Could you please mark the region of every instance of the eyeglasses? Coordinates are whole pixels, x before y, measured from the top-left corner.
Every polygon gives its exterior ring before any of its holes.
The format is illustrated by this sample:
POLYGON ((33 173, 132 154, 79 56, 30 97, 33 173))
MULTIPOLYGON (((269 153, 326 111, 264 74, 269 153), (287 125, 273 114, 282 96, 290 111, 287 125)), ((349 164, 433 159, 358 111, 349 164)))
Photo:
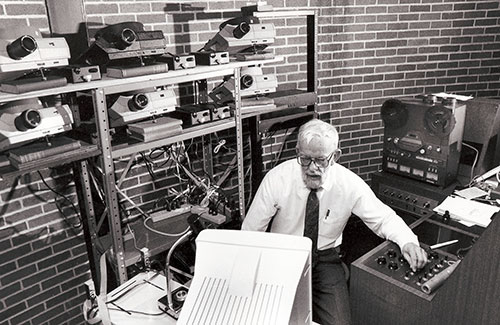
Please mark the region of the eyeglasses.
POLYGON ((314 162, 317 167, 325 168, 330 164, 332 157, 338 158, 340 154, 340 150, 338 149, 332 152, 328 157, 324 158, 315 158, 304 156, 297 155, 297 160, 300 165, 304 167, 308 167, 311 163, 312 162, 314 162))

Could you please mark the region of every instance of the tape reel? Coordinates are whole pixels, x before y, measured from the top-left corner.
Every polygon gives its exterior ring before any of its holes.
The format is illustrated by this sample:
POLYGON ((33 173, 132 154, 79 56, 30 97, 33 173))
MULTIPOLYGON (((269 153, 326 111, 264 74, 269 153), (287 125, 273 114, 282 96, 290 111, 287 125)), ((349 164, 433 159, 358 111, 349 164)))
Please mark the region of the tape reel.
POLYGON ((396 129, 406 125, 408 118, 408 112, 406 108, 404 103, 397 99, 390 99, 385 101, 382 105, 381 110, 381 117, 384 122, 385 126, 391 129, 396 129))
POLYGON ((442 106, 434 106, 425 111, 424 122, 425 128, 430 132, 435 135, 441 138, 449 135, 454 128, 456 123, 455 119, 450 109, 442 106))

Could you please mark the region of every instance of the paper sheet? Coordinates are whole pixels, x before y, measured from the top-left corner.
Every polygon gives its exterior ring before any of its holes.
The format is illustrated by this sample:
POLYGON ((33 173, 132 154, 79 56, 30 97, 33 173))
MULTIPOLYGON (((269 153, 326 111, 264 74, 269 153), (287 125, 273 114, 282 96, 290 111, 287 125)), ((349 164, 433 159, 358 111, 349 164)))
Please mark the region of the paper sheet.
POLYGON ((491 221, 491 216, 500 210, 500 208, 493 206, 455 196, 448 196, 441 204, 436 207, 433 211, 442 215, 448 210, 451 218, 468 223, 472 223, 483 227, 487 227, 491 221))

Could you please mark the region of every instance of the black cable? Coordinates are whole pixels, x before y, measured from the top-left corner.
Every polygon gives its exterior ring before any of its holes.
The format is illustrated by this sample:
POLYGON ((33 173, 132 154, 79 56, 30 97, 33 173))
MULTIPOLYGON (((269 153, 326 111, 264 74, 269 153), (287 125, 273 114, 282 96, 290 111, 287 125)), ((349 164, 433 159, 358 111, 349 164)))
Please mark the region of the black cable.
POLYGON ((108 307, 109 310, 125 312, 126 313, 134 314, 138 314, 148 316, 160 316, 165 315, 165 312, 157 313, 148 313, 140 311, 130 310, 118 308, 110 308, 108 307))
POLYGON ((155 177, 154 172, 151 166, 151 162, 149 160, 145 155, 145 154, 141 152, 140 154, 144 162, 146 168, 148 172, 153 180, 154 182, 156 179, 156 175, 155 177))
POLYGON ((71 224, 64 213, 63 212, 58 205, 56 198, 55 201, 56 207, 57 207, 64 219, 67 224, 71 226, 71 231, 77 236, 80 234, 74 232, 74 228, 81 228, 83 223, 80 215, 79 211, 74 204, 67 196, 60 193, 48 185, 40 171, 37 171, 37 172, 43 183, 49 190, 58 196, 62 197, 65 201, 69 202, 77 217, 79 221, 78 224, 71 224))

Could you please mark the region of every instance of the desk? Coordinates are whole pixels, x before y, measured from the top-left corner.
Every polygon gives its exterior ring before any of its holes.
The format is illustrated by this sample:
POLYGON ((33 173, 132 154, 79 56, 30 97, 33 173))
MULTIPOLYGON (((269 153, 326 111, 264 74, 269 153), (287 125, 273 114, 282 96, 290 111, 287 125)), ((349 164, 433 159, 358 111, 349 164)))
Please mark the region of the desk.
MULTIPOLYGON (((376 268, 368 266, 367 261, 373 261, 377 258, 380 247, 375 248, 351 264, 351 274, 350 287, 353 324, 420 325, 435 325, 448 324, 467 325, 472 324, 493 325, 499 324, 500 314, 500 285, 500 241, 498 235, 500 231, 500 213, 497 213, 488 227, 475 235, 470 228, 469 236, 476 241, 444 284, 432 294, 428 296, 418 295, 407 286, 381 273, 376 268)), ((458 225, 454 228, 459 239, 463 237, 465 227, 458 225)), ((440 250, 443 254, 454 246, 450 246, 440 250)), ((447 233, 437 233, 438 237, 447 233)), ((431 218, 432 223, 437 222, 431 218)))
POLYGON ((175 319, 161 311, 158 307, 157 300, 165 295, 166 278, 161 274, 154 277, 155 272, 149 272, 147 273, 141 273, 130 279, 112 291, 107 296, 107 301, 112 303, 108 303, 110 317, 113 324, 126 325, 148 324, 149 325, 167 325, 176 324, 175 319), (153 314, 147 315, 136 313, 129 314, 119 309, 118 306, 128 311, 138 311, 142 313, 153 314))

